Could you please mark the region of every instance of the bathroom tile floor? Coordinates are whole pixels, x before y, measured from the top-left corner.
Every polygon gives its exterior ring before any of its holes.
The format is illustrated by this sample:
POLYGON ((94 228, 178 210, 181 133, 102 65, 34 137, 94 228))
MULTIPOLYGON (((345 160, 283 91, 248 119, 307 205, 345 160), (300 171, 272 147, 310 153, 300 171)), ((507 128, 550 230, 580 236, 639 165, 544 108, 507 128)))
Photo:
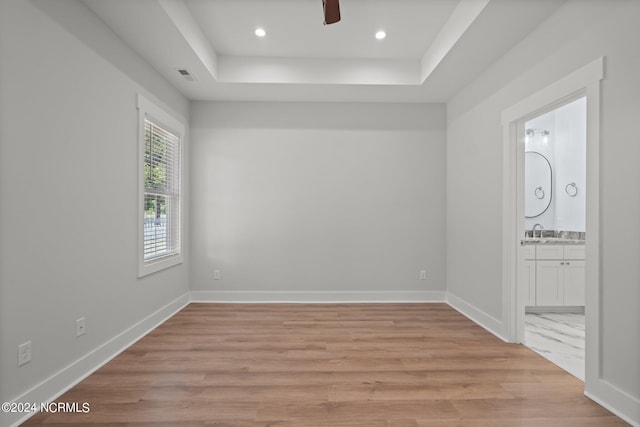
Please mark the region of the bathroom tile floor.
POLYGON ((531 349, 584 382, 585 370, 585 314, 573 313, 525 313, 525 345, 531 349))

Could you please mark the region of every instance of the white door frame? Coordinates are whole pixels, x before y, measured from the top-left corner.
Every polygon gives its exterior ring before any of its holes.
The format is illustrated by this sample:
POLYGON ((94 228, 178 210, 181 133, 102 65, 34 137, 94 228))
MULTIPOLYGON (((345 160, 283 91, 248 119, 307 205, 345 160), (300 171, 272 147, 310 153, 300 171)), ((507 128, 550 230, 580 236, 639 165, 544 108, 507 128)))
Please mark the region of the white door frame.
POLYGON ((601 57, 506 109, 502 113, 503 137, 503 316, 507 338, 511 342, 522 343, 524 331, 524 306, 516 303, 521 299, 517 285, 518 269, 518 245, 524 234, 524 201, 521 192, 517 191, 524 178, 524 121, 549 111, 574 99, 586 96, 587 110, 587 124, 586 227, 588 231, 586 242, 586 305, 585 310, 586 332, 586 361, 585 384, 600 377, 600 306, 599 302, 600 286, 600 215, 599 188, 600 106, 600 82, 604 76, 604 58, 601 57))

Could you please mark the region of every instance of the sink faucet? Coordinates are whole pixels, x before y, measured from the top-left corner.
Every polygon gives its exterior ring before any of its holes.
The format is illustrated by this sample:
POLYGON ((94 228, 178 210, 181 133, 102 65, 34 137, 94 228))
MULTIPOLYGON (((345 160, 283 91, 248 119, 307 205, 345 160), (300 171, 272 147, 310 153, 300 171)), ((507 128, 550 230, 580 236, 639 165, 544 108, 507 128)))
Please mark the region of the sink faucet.
POLYGON ((540 223, 536 223, 533 227, 532 232, 532 238, 535 238, 535 235, 536 227, 539 227, 539 237, 542 238, 542 233, 543 227, 540 223))

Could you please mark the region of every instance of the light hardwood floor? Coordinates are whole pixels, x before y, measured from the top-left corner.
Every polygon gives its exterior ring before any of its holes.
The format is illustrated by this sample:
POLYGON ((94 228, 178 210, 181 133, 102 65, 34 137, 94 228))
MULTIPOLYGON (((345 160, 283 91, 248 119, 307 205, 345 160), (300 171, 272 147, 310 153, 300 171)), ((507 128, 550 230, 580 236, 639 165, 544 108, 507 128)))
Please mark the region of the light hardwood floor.
POLYGON ((520 426, 618 426, 627 424, 583 395, 583 383, 522 345, 506 344, 444 304, 191 304, 61 397, 58 402, 89 402, 91 411, 86 414, 37 414, 25 425, 114 425, 255 427, 259 426, 300 427, 322 426, 343 427, 520 426))

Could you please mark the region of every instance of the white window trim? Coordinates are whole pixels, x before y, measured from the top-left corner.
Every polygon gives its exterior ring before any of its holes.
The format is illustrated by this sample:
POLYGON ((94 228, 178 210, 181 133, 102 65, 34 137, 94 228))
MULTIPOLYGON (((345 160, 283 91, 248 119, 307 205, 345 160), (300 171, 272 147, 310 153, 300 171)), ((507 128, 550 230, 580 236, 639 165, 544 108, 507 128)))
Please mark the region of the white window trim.
POLYGON ((184 194, 182 186, 184 171, 184 162, 183 157, 186 129, 185 124, 179 119, 138 93, 137 105, 138 113, 138 252, 138 278, 142 277, 179 264, 183 263, 184 219, 184 194), (144 256, 144 201, 145 189, 144 166, 145 140, 145 121, 147 117, 152 118, 154 122, 162 125, 181 139, 180 150, 180 191, 179 206, 180 218, 179 243, 177 253, 164 257, 145 261, 144 256))

